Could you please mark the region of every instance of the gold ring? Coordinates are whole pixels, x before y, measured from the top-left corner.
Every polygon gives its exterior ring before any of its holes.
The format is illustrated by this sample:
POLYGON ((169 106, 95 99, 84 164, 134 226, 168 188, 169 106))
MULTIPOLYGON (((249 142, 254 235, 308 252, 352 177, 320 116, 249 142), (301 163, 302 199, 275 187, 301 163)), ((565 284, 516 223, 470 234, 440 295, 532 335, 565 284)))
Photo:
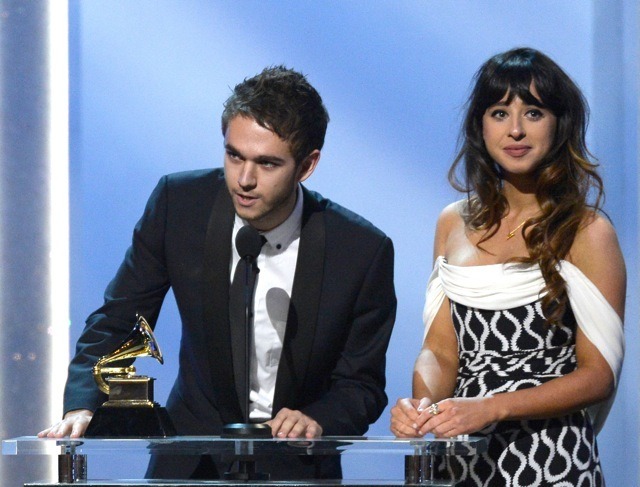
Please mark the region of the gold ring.
POLYGON ((429 413, 430 414, 435 416, 435 415, 439 414, 439 407, 438 403, 434 403, 430 405, 427 410, 429 413))

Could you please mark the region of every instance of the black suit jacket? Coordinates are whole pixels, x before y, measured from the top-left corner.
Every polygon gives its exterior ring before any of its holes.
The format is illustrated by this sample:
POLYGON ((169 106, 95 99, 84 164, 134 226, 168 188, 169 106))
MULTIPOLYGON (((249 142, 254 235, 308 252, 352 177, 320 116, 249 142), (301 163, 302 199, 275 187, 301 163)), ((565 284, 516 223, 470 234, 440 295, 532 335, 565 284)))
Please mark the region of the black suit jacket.
MULTIPOLYGON (((172 288, 181 317, 182 329, 178 375, 167 402, 167 409, 180 435, 218 435, 224 424, 243 421, 233 374, 233 350, 238 344, 228 322, 229 268, 234 211, 221 169, 184 172, 164 176, 151 195, 143 215, 135 227, 132 243, 116 275, 107 288, 103 306, 90 315, 69 368, 69 376, 65 390, 65 411, 83 408, 95 410, 106 399, 94 383, 90 369, 99 357, 112 351, 125 339, 139 313, 154 326, 167 290, 172 288)), ((385 356, 395 316, 396 302, 393 283, 393 247, 389 238, 361 217, 303 188, 304 200, 300 243, 282 355, 278 371, 274 401, 274 414, 283 407, 301 410, 322 425, 324 435, 362 435, 379 416, 388 402, 385 392, 385 356)))

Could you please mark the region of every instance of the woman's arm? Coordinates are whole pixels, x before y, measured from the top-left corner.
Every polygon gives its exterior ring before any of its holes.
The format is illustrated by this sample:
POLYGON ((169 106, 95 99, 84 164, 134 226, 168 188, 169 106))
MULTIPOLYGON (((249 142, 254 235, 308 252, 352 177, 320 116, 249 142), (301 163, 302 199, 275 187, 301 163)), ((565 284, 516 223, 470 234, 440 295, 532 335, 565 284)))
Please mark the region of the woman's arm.
POLYGON ((451 318, 449 301, 446 297, 434 320, 425 339, 423 347, 415 363, 413 375, 413 398, 426 398, 429 403, 425 407, 446 398, 451 397, 455 389, 459 357, 458 352, 457 339, 451 318))
MULTIPOLYGON (((458 358, 457 339, 449 311, 449 301, 445 298, 430 326, 422 347, 414 366, 413 377, 413 389, 412 398, 401 398, 391 410, 391 430, 397 437, 414 437, 421 436, 420 430, 428 417, 420 413, 433 403, 451 396, 455 388, 458 364, 458 358)), ((447 237, 458 216, 453 205, 443 211, 437 223, 434 250, 434 262, 440 255, 446 255, 445 250, 447 237)))
POLYGON ((457 339, 450 316, 449 307, 449 301, 445 299, 430 328, 415 364, 413 374, 413 398, 400 398, 391 410, 391 430, 397 437, 416 437, 424 434, 421 430, 430 416, 426 410, 431 404, 452 396, 455 389, 458 365, 458 358, 457 339))

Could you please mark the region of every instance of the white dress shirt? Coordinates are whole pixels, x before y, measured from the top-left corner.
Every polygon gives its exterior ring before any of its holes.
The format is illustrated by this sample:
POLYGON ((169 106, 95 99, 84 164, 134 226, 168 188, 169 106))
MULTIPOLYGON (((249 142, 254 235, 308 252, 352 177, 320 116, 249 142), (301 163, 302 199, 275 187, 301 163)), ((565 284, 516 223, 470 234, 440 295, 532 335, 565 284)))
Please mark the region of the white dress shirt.
MULTIPOLYGON (((290 216, 279 226, 262 234, 267 239, 257 259, 257 264, 260 271, 257 277, 254 298, 254 329, 253 352, 251 357, 250 392, 250 417, 253 422, 271 419, 277 372, 282 351, 299 245, 303 206, 302 187, 298 186, 296 205, 290 216)), ((236 265, 240 259, 234 244, 237 232, 247 223, 236 214, 232 236, 231 270, 230 275, 234 275, 236 265)))

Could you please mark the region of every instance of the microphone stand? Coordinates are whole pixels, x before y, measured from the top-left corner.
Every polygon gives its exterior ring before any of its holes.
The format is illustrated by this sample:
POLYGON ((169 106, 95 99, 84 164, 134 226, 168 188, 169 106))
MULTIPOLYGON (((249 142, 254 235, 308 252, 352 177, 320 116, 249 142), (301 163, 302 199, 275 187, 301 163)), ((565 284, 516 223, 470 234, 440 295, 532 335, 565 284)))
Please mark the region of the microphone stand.
MULTIPOLYGON (((238 233, 236 237, 236 246, 241 257, 245 264, 244 287, 243 291, 245 332, 244 339, 245 359, 244 368, 245 372, 244 377, 246 395, 244 403, 243 418, 244 423, 235 423, 224 425, 221 437, 243 440, 272 438, 272 431, 269 425, 262 423, 251 423, 249 416, 250 405, 251 347, 253 332, 253 295, 255 283, 253 272, 257 276, 259 270, 256 264, 256 260, 262 245, 258 231, 249 226, 245 226, 238 233)), ((253 442, 240 442, 236 449, 240 446, 240 453, 238 457, 238 472, 224 472, 224 480, 269 480, 269 473, 255 472, 255 460, 253 456, 253 442)))

